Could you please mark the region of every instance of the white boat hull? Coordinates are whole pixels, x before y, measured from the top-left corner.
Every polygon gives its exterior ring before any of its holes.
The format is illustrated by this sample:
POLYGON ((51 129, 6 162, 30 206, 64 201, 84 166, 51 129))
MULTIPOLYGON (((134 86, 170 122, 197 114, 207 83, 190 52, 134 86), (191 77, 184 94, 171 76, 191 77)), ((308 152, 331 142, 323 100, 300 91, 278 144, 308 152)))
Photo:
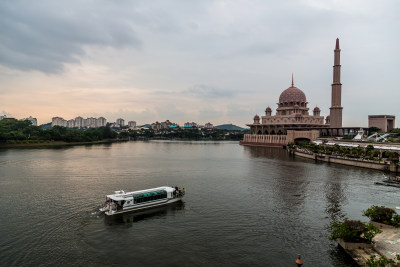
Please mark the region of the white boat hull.
POLYGON ((105 213, 108 216, 110 216, 124 213, 137 211, 141 211, 143 210, 166 205, 177 202, 182 201, 182 197, 178 197, 170 199, 169 199, 165 201, 161 201, 149 203, 145 203, 140 205, 135 205, 128 207, 124 208, 121 210, 116 211, 114 210, 110 211, 108 207, 101 208, 100 211, 105 213))

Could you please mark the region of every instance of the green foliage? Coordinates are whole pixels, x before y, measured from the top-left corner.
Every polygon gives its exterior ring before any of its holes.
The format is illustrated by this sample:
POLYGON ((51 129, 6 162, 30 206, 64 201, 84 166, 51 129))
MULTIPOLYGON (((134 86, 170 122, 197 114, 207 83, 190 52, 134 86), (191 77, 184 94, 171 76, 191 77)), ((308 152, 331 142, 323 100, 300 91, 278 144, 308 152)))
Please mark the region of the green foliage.
POLYGON ((339 238, 343 239, 345 242, 366 243, 371 243, 372 239, 376 234, 382 231, 370 223, 366 223, 356 220, 349 220, 345 217, 344 221, 334 221, 331 226, 332 228, 332 232, 329 238, 331 240, 335 240, 339 238))
POLYGON ((377 260, 375 255, 374 255, 369 258, 366 262, 366 266, 373 267, 387 267, 385 266, 394 267, 400 267, 400 255, 398 254, 395 259, 389 259, 384 256, 382 256, 378 259, 377 260))
POLYGON ((400 134, 400 128, 395 128, 391 130, 391 133, 395 133, 400 134))
POLYGON ((244 131, 238 131, 215 129, 200 130, 198 129, 184 129, 177 128, 173 129, 165 129, 155 132, 154 130, 130 131, 128 135, 134 139, 141 137, 150 138, 174 139, 195 140, 234 140, 238 141, 243 139, 244 131))
POLYGON ((92 128, 84 130, 82 129, 74 129, 58 126, 47 129, 31 125, 31 122, 27 121, 21 121, 14 119, 7 118, 7 119, 0 120, 0 142, 11 144, 26 144, 53 141, 51 140, 70 142, 84 142, 101 140, 106 139, 112 139, 117 138, 117 133, 108 127, 92 128))
POLYGON ((342 137, 344 138, 342 139, 349 140, 350 140, 354 138, 354 135, 346 135, 342 137))
POLYGON ((378 132, 382 131, 381 130, 381 129, 377 127, 370 127, 368 130, 370 134, 378 132))
POLYGON ((363 216, 369 217, 371 221, 373 221, 381 223, 395 226, 400 225, 400 215, 396 214, 395 210, 393 209, 382 206, 376 206, 374 205, 367 209, 367 210, 363 211, 363 216))

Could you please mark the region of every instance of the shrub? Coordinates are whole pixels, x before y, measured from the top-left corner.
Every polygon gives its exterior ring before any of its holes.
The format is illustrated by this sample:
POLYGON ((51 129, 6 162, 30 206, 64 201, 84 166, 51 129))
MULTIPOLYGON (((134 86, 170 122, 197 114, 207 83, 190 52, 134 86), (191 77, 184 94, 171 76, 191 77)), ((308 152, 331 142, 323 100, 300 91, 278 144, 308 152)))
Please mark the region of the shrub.
POLYGON ((366 262, 366 266, 373 267, 383 267, 390 266, 399 267, 400 265, 400 255, 396 255, 396 258, 394 259, 389 259, 384 256, 382 256, 378 259, 374 259, 377 257, 374 255, 373 254, 366 262))
POLYGON ((331 236, 328 238, 331 240, 335 240, 339 238, 343 239, 346 242, 367 243, 371 243, 372 239, 376 234, 382 231, 370 223, 366 223, 356 220, 348 220, 346 217, 343 222, 339 221, 335 221, 331 224, 332 230, 331 236))
POLYGON ((369 217, 371 221, 373 221, 385 224, 392 225, 396 226, 400 224, 400 215, 396 214, 395 210, 382 206, 374 206, 374 205, 367 209, 367 210, 363 211, 363 216, 369 217))

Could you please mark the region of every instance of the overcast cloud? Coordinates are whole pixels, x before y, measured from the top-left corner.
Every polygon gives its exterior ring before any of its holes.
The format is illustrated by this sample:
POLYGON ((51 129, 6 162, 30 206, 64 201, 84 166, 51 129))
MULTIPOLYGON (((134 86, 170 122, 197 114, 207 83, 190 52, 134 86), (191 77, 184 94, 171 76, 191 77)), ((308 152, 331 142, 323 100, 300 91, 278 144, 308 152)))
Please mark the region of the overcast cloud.
POLYGON ((103 116, 112 121, 119 117, 136 121, 140 124, 167 120, 182 123, 189 121, 218 124, 230 122, 242 126, 250 122, 255 114, 262 115, 267 106, 275 109, 280 93, 290 85, 293 71, 296 86, 305 91, 310 109, 318 104, 324 117, 329 113, 332 77, 333 51, 336 37, 340 38, 343 92, 344 126, 367 126, 367 115, 372 114, 391 114, 400 117, 399 108, 400 91, 398 85, 400 36, 398 32, 400 5, 397 0, 369 1, 358 0, 354 1, 337 0, 325 1, 310 0, 294 1, 214 1, 210 0, 198 1, 9 1, 0 1, 0 110, 17 118, 36 116, 40 123, 48 123, 54 115, 69 119, 79 116, 103 116))

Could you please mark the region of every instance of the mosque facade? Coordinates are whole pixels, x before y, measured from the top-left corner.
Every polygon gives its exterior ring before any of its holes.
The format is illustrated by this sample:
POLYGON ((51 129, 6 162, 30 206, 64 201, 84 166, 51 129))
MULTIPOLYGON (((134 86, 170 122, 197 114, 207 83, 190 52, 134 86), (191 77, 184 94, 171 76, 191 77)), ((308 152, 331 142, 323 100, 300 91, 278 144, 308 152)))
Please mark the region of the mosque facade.
POLYGON ((265 110, 265 115, 261 116, 255 114, 252 124, 247 124, 250 128, 250 134, 245 134, 241 144, 246 145, 254 145, 275 146, 286 145, 299 139, 314 140, 323 135, 340 134, 342 127, 342 112, 343 108, 341 105, 341 87, 340 76, 341 72, 339 40, 337 38, 334 53, 333 77, 330 114, 325 118, 320 115, 321 109, 315 105, 311 115, 305 93, 300 89, 294 86, 293 77, 291 86, 281 93, 278 101, 275 115, 272 115, 272 109, 268 106, 265 110))

